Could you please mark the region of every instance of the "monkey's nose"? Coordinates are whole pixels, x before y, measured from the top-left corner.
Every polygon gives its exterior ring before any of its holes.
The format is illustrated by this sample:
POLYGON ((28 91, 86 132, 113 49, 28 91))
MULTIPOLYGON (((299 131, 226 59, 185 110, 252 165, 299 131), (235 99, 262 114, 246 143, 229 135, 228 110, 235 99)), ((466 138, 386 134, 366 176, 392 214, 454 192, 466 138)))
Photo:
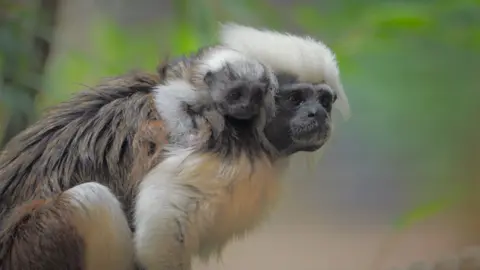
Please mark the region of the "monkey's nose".
POLYGON ((315 107, 317 108, 311 108, 307 111, 306 115, 308 119, 314 119, 318 121, 323 122, 327 116, 327 115, 326 111, 323 108, 319 107, 321 108, 315 107))
POLYGON ((308 111, 307 116, 309 118, 314 118, 318 115, 319 111, 320 110, 315 109, 311 109, 313 110, 308 111))

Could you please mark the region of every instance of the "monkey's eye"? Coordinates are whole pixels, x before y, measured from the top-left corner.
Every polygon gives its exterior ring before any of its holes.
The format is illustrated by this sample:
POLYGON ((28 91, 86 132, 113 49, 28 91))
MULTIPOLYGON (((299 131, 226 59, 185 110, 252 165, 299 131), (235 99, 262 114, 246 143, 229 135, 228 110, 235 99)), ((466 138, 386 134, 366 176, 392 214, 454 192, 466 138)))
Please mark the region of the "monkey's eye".
POLYGON ((288 100, 292 103, 296 105, 300 105, 304 100, 303 95, 301 91, 294 91, 289 95, 288 100))
POLYGON ((330 108, 332 105, 334 101, 336 95, 333 94, 327 91, 324 91, 319 97, 319 101, 324 108, 330 108))
POLYGON ((213 72, 209 71, 204 75, 204 81, 207 85, 211 85, 214 79, 214 75, 213 72))
POLYGON ((231 101, 237 101, 241 99, 242 95, 242 87, 240 86, 235 88, 234 88, 230 90, 227 96, 227 99, 231 101))

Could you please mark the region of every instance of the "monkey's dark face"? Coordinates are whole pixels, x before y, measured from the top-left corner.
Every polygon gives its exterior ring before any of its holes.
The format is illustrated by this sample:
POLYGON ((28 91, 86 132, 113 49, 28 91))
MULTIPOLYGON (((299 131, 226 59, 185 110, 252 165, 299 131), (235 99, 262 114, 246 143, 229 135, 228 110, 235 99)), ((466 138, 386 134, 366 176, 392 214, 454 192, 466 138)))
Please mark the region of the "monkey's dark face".
POLYGON ((324 84, 293 83, 282 85, 276 98, 277 111, 275 117, 267 124, 265 132, 267 138, 280 153, 287 155, 300 151, 315 151, 322 147, 329 137, 331 132, 331 114, 332 106, 336 99, 336 96, 328 85, 324 84))
POLYGON ((259 114, 262 107, 267 85, 259 82, 252 82, 241 80, 237 81, 233 81, 220 87, 224 89, 223 91, 218 91, 222 97, 218 98, 222 101, 217 103, 218 110, 223 114, 239 120, 248 120, 259 114))
POLYGON ((249 120, 254 118, 259 115, 262 109, 266 110, 267 115, 272 115, 275 109, 274 90, 276 82, 270 80, 275 77, 269 75, 260 65, 249 66, 250 63, 242 63, 234 67, 232 64, 227 64, 224 69, 214 73, 208 72, 204 79, 210 90, 218 111, 223 115, 239 120, 249 120))

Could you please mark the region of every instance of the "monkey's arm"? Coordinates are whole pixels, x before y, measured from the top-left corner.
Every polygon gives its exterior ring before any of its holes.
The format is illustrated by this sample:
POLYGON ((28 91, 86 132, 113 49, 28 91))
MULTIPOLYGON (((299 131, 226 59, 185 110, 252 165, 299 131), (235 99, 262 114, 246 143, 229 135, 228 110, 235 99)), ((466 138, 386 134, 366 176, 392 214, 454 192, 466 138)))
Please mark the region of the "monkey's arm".
POLYGON ((135 229, 134 244, 138 262, 147 270, 160 270, 164 269, 175 270, 189 270, 191 266, 190 256, 191 256, 190 248, 194 245, 192 236, 189 232, 189 225, 197 221, 190 220, 191 212, 195 211, 197 194, 177 180, 174 176, 179 174, 178 169, 190 153, 186 151, 177 151, 162 161, 144 178, 139 186, 135 210, 135 229))
POLYGON ((189 220, 189 212, 194 210, 197 194, 176 177, 181 173, 178 169, 189 155, 192 148, 205 144, 212 134, 211 118, 217 115, 214 110, 202 109, 202 113, 189 112, 186 105, 195 106, 202 104, 201 95, 186 82, 173 80, 154 88, 155 105, 162 120, 149 122, 139 133, 140 140, 135 140, 142 146, 137 149, 144 149, 144 153, 138 153, 137 156, 142 157, 150 156, 148 163, 141 160, 135 162, 133 178, 138 180, 134 217, 135 234, 134 239, 135 252, 139 263, 146 269, 151 270, 159 269, 182 270, 190 269, 191 262, 189 249, 195 241, 188 232, 190 223, 195 221, 189 220), (149 153, 148 144, 155 145, 154 153, 149 153))

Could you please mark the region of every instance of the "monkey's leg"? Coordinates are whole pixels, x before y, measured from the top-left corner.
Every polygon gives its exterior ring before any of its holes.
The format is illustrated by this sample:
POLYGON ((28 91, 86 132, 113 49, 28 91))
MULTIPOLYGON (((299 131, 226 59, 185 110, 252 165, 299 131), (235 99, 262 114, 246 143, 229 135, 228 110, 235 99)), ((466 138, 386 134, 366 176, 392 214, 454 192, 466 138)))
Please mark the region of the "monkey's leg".
POLYGON ((16 208, 5 224, 0 233, 0 270, 122 270, 133 269, 133 244, 129 227, 119 202, 106 186, 91 182, 79 185, 66 191, 54 198, 27 203, 16 208))

